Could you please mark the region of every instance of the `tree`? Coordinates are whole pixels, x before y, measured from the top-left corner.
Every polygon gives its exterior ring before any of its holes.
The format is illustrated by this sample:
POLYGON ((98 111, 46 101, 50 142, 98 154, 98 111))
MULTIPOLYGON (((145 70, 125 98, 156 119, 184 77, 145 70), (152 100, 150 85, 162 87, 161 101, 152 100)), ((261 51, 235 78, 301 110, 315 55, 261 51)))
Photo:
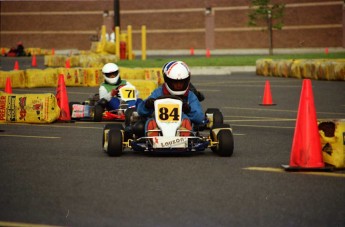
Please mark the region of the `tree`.
POLYGON ((266 21, 267 27, 267 29, 269 33, 269 54, 272 55, 273 53, 273 29, 276 29, 281 30, 283 26, 283 18, 284 14, 285 4, 270 4, 271 0, 250 0, 251 5, 250 6, 250 11, 248 15, 249 19, 248 25, 251 26, 257 26, 257 22, 262 21, 266 21))

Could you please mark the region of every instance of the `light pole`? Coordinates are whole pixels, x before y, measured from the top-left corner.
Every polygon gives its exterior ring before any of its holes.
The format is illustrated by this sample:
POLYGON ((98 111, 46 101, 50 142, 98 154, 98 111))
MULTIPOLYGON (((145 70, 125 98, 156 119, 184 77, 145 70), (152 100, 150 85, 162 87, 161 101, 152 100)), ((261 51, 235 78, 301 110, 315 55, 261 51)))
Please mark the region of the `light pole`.
POLYGON ((118 27, 116 26, 120 27, 120 0, 114 0, 114 27, 118 27))
POLYGON ((268 10, 267 19, 269 34, 269 55, 272 55, 273 53, 273 36, 272 23, 272 19, 271 10, 268 10))

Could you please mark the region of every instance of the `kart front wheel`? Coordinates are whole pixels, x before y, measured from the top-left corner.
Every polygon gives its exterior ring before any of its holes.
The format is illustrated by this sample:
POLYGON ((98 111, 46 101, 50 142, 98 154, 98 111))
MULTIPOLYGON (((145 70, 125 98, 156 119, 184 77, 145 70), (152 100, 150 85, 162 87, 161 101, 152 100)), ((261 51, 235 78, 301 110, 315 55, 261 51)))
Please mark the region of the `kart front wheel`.
POLYGON ((218 143, 216 146, 217 147, 212 148, 212 151, 216 153, 218 155, 222 157, 228 157, 232 156, 234 148, 234 144, 233 135, 231 131, 229 130, 220 130, 217 135, 217 139, 218 143))
POLYGON ((123 135, 121 130, 115 129, 110 129, 108 135, 108 147, 106 152, 107 152, 109 156, 113 157, 117 157, 122 155, 123 153, 123 135))
POLYGON ((107 132, 104 132, 111 129, 116 130, 121 130, 123 129, 122 125, 118 124, 106 124, 103 129, 102 145, 102 147, 104 146, 105 142, 105 135, 106 135, 105 133, 107 132))

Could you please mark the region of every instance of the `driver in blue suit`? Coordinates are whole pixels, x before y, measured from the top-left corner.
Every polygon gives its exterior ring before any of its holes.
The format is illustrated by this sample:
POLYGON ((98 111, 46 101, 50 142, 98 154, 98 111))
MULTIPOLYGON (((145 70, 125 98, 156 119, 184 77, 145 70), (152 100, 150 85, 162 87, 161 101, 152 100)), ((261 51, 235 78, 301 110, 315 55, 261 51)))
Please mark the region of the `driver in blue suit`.
MULTIPOLYGON (((165 83, 161 86, 154 90, 149 97, 138 105, 137 111, 140 116, 151 117, 154 111, 154 101, 159 97, 166 95, 170 95, 177 96, 181 98, 183 102, 182 109, 183 112, 181 128, 183 129, 192 130, 192 124, 200 125, 204 123, 205 117, 200 102, 197 97, 190 89, 190 71, 188 66, 184 62, 180 61, 172 61, 164 64, 162 71, 165 83)), ((148 130, 156 129, 157 125, 154 119, 150 119, 146 124, 145 129, 148 130)), ((149 136, 158 136, 158 132, 150 132, 149 136)), ((181 136, 189 136, 189 133, 183 133, 182 131, 181 136)))

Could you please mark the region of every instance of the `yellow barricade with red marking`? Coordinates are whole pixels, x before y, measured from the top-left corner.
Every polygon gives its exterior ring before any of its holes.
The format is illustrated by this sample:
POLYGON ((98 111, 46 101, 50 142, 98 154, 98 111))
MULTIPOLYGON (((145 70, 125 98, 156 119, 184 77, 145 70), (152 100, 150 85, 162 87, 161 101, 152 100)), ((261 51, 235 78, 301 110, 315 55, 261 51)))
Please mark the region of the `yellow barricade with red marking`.
POLYGON ((17 123, 15 122, 26 123, 49 123, 53 122, 58 119, 60 113, 60 109, 57 103, 55 95, 47 93, 45 94, 9 94, 4 92, 0 92, 0 122, 17 123))

